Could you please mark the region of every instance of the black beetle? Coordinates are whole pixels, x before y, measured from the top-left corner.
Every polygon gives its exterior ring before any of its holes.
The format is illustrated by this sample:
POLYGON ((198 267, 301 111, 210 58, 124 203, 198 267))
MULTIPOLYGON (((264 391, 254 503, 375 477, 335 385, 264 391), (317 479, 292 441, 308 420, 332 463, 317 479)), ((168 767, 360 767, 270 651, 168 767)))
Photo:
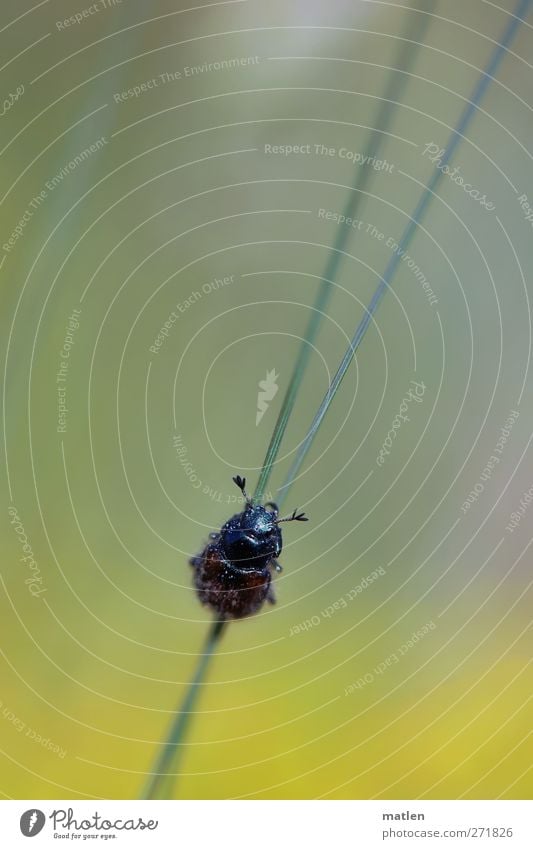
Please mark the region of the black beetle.
POLYGON ((202 603, 211 607, 224 619, 235 619, 242 618, 257 612, 266 600, 274 605, 275 599, 271 584, 272 568, 279 572, 283 569, 277 561, 282 549, 281 523, 291 521, 308 521, 303 513, 293 512, 291 516, 280 519, 277 504, 269 502, 263 506, 254 504, 245 491, 246 480, 237 475, 232 479, 241 490, 246 502, 245 510, 231 517, 218 532, 210 534, 210 541, 199 555, 190 559, 190 564, 194 569, 194 582, 197 593, 202 603))

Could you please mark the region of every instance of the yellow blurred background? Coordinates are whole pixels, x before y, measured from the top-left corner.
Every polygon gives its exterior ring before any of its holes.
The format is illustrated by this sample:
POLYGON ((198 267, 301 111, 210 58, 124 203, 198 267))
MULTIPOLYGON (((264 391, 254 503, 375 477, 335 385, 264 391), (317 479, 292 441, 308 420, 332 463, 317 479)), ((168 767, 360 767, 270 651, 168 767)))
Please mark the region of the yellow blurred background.
MULTIPOLYGON (((195 8, 179 2, 45 3, 32 7, 5 0, 0 15, 0 37, 4 45, 0 223, 3 404, 0 741, 5 798, 136 798, 191 676, 211 617, 194 596, 188 559, 234 511, 234 473, 255 484, 338 224, 329 213, 341 214, 368 140, 406 26, 416 28, 427 8, 380 2, 221 2, 195 8), (278 392, 257 426, 258 385, 274 369, 278 392)), ((434 304, 405 260, 323 424, 285 506, 306 509, 310 523, 285 526, 276 606, 229 627, 209 673, 187 743, 177 794, 183 798, 528 798, 531 793, 531 590, 527 491, 532 487, 529 275, 533 245, 523 194, 531 199, 531 14, 507 54, 452 162, 494 210, 445 177, 408 252, 438 299, 434 304), (376 460, 413 380, 425 386, 421 402, 413 400, 382 466, 376 460)), ((477 1, 465 5, 438 3, 392 117, 358 217, 269 488, 274 496, 435 164, 424 150, 431 143, 442 149, 514 6, 477 1)))

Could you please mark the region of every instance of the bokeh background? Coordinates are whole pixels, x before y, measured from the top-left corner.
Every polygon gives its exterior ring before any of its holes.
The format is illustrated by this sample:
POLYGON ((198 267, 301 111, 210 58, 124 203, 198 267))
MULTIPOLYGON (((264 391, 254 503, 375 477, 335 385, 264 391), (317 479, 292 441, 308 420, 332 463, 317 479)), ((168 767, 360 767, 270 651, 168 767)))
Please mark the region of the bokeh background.
MULTIPOLYGON (((1 181, 2 492, 0 790, 5 798, 136 798, 194 668, 211 617, 193 595, 188 557, 234 512, 234 473, 256 480, 318 287, 340 225, 318 212, 342 213, 361 162, 338 155, 341 149, 363 154, 402 44, 426 22, 422 45, 411 39, 411 63, 379 148, 386 165, 372 170, 310 362, 268 489, 276 492, 385 266, 435 166, 423 152, 430 142, 442 149, 514 8, 510 0, 447 4, 289 0, 218 2, 200 6, 167 0, 84 3, 4 0, 0 14, 2 52, 1 181), (274 369, 279 390, 256 425, 259 383, 274 369), (311 153, 271 153, 268 145, 309 145, 311 153), (176 320, 155 343, 174 310, 176 320), (315 144, 335 151, 317 156, 315 144)), ((286 527, 276 606, 230 626, 213 663, 187 743, 177 794, 186 798, 527 798, 531 793, 531 518, 531 331, 532 226, 520 196, 532 205, 532 18, 529 14, 508 51, 452 161, 492 210, 445 176, 408 252, 437 298, 432 303, 409 263, 403 261, 284 505, 306 509, 310 523, 286 527), (426 387, 407 415, 382 466, 376 459, 413 380, 426 387)))

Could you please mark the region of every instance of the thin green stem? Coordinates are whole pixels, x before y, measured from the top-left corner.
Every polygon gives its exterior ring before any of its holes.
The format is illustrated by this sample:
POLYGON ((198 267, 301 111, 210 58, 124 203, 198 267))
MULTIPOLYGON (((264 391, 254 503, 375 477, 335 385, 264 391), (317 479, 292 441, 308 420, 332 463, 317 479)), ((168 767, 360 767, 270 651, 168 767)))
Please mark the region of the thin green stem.
MULTIPOLYGON (((502 59, 530 7, 532 0, 519 0, 514 13, 491 56, 462 113, 459 121, 451 136, 441 163, 441 169, 436 169, 428 182, 399 242, 399 248, 391 259, 332 381, 325 396, 297 453, 288 475, 280 491, 278 501, 283 499, 295 478, 328 409, 384 295, 391 283, 400 260, 401 251, 405 251, 430 203, 442 175, 442 166, 449 163, 502 59)), ((194 710, 200 687, 204 683, 209 663, 225 630, 226 622, 217 620, 212 625, 194 675, 182 703, 176 713, 142 798, 149 799, 167 799, 173 797, 174 784, 179 772, 180 756, 183 752, 184 739, 194 710)), ((329 258, 327 271, 320 286, 308 326, 265 460, 254 498, 262 498, 306 367, 312 342, 317 333, 322 315, 330 295, 331 287, 342 257, 342 244, 347 235, 341 232, 329 258)), ((362 194, 361 182, 354 186, 346 210, 355 210, 362 194)), ((390 113, 386 113, 386 120, 390 120, 390 113)), ((367 150, 372 150, 371 141, 367 150)))
POLYGON ((183 751, 184 740, 192 717, 200 688, 204 682, 210 661, 219 643, 226 626, 226 620, 215 620, 212 625, 208 634, 203 651, 199 657, 195 673, 182 702, 176 711, 167 736, 160 753, 155 763, 141 798, 146 799, 169 799, 174 798, 174 786, 179 773, 179 768, 183 751))
POLYGON ((294 460, 276 498, 277 503, 281 505, 297 475, 325 416, 383 297, 390 286, 396 271, 430 204, 435 195, 439 183, 459 144, 464 137, 481 101, 521 23, 531 3, 531 0, 519 0, 515 12, 493 51, 486 66, 465 105, 458 122, 451 134, 438 168, 434 169, 411 216, 398 243, 398 248, 393 254, 347 349, 304 439, 296 453, 294 460))
MULTIPOLYGON (((331 248, 297 357, 267 451, 254 494, 254 501, 260 502, 263 498, 300 387, 306 370, 311 352, 333 291, 334 284, 343 262, 348 241, 354 230, 343 224, 338 230, 335 242, 331 248)), ((431 19, 431 14, 418 15, 414 28, 409 14, 401 39, 397 55, 387 79, 386 89, 381 99, 375 125, 370 134, 364 152, 365 161, 377 156, 387 137, 395 109, 400 104, 409 75, 431 19)), ((365 199, 367 186, 373 172, 370 167, 363 166, 358 169, 343 212, 345 219, 356 219, 361 205, 365 199)), ((432 1, 427 11, 431 12, 434 6, 432 1)))

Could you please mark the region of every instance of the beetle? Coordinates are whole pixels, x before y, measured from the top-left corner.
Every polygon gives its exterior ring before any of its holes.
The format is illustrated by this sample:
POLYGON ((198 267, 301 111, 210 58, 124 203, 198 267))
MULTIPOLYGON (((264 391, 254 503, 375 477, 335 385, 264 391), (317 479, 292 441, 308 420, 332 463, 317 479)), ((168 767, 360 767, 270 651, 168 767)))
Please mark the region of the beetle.
POLYGON ((245 499, 245 507, 243 511, 232 516, 222 527, 220 531, 211 533, 207 544, 200 554, 191 558, 189 562, 194 570, 194 584, 200 601, 215 610, 222 619, 240 619, 257 612, 266 600, 273 605, 275 600, 272 584, 272 569, 281 573, 282 568, 277 559, 282 551, 281 522, 308 521, 304 513, 296 510, 288 517, 280 518, 277 505, 273 502, 268 502, 263 506, 254 503, 245 491, 246 479, 236 475, 233 479, 245 499))

